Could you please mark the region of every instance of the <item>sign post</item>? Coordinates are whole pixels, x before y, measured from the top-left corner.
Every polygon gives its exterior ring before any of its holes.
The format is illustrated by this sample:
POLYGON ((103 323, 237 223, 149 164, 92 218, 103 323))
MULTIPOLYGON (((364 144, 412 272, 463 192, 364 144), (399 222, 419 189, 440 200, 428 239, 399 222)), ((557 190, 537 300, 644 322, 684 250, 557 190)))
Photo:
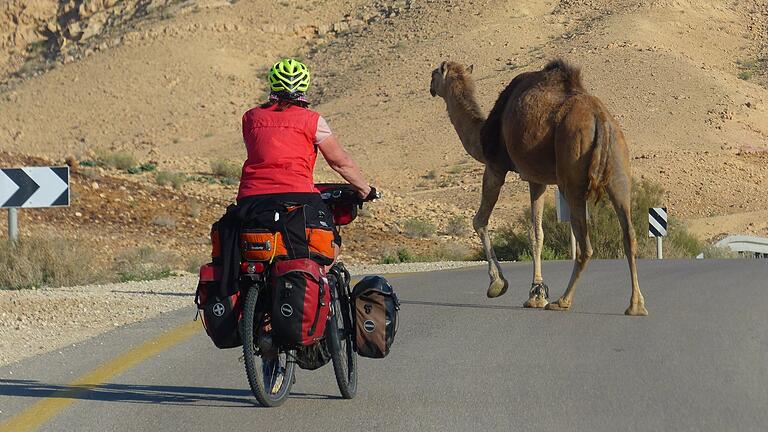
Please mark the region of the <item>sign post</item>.
POLYGON ((4 168, 0 169, 0 208, 8 208, 8 223, 9 241, 14 242, 18 239, 18 208, 37 208, 69 206, 70 200, 69 177, 69 167, 42 167, 4 168))
POLYGON ((668 217, 667 208, 649 208, 649 237, 655 237, 657 246, 657 259, 663 259, 663 248, 662 241, 663 237, 667 235, 667 229, 668 225, 667 221, 668 217))
POLYGON ((14 244, 18 239, 18 216, 16 208, 8 208, 8 226, 9 240, 14 244))

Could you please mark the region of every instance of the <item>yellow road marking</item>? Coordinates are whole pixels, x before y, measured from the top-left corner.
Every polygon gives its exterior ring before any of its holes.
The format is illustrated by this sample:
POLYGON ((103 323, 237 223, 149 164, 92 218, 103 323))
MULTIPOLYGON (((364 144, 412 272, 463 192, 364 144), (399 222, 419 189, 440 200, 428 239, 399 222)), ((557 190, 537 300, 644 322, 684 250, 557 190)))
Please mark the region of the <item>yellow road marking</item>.
POLYGON ((91 389, 100 385, 111 378, 126 371, 153 356, 187 339, 199 331, 201 327, 200 323, 192 321, 177 327, 121 355, 89 372, 67 385, 67 389, 55 392, 44 399, 34 404, 12 418, 7 422, 0 425, 0 432, 20 432, 33 431, 52 418, 91 389))
MULTIPOLYGON (((200 324, 194 321, 186 323, 167 332, 121 355, 89 372, 67 385, 65 390, 57 391, 29 407, 6 422, 0 425, 0 432, 21 432, 34 431, 77 400, 81 396, 113 377, 120 374, 153 356, 187 339, 200 330, 200 324)), ((391 278, 397 278, 416 273, 390 273, 383 276, 391 278)), ((356 283, 360 280, 351 280, 351 286, 356 283)))

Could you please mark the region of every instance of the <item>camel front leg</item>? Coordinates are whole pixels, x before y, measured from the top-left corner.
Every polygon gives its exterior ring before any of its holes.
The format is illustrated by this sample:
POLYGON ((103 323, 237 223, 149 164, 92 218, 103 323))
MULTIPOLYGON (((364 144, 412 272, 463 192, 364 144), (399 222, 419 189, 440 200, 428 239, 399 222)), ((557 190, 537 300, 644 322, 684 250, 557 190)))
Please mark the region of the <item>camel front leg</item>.
POLYGON ((527 308, 544 308, 548 303, 548 289, 543 282, 541 267, 541 254, 543 247, 544 234, 542 226, 543 214, 544 200, 543 196, 546 191, 546 185, 529 182, 531 205, 531 230, 529 234, 533 254, 534 268, 533 280, 529 294, 529 299, 522 305, 527 308))
POLYGON ((488 298, 494 298, 502 295, 508 290, 508 283, 503 277, 499 262, 496 257, 490 237, 487 228, 490 216, 498 199, 501 188, 505 181, 506 172, 494 170, 486 165, 483 177, 481 200, 480 206, 473 220, 473 226, 481 240, 482 244, 489 267, 490 284, 487 293, 488 298))

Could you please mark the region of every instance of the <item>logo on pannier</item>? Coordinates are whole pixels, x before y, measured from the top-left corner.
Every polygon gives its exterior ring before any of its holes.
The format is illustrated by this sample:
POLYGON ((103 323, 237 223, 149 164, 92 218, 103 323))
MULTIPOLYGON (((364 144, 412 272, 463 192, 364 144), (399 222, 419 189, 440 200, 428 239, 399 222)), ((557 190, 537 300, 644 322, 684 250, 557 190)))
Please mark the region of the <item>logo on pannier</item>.
POLYGON ((375 323, 371 320, 366 320, 365 322, 364 320, 363 326, 364 330, 369 333, 373 332, 375 329, 375 323))
POLYGON ((221 303, 217 303, 213 306, 212 311, 213 313, 216 317, 220 317, 224 315, 225 311, 225 306, 221 303))
POLYGON ((365 303, 364 308, 366 314, 370 314, 372 310, 372 304, 366 304, 365 303))
POLYGON ((290 317, 293 313, 293 309, 291 305, 287 304, 283 304, 280 309, 282 315, 286 317, 290 317))

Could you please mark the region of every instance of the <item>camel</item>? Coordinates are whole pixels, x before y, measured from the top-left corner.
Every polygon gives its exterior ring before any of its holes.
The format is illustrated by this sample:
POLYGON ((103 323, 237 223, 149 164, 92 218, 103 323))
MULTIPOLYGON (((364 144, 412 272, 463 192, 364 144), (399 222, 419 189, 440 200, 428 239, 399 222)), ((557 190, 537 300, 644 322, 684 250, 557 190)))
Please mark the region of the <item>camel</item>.
POLYGON ((473 220, 473 226, 481 240, 488 263, 490 283, 486 296, 493 298, 504 294, 509 287, 495 254, 487 228, 490 217, 508 172, 515 171, 530 187, 532 229, 530 235, 534 265, 532 286, 524 306, 566 312, 572 305, 577 281, 593 254, 586 219, 587 200, 596 200, 606 193, 613 205, 622 228, 624 249, 629 265, 631 284, 630 304, 625 315, 644 316, 648 314, 639 288, 636 266, 636 241, 630 213, 631 177, 628 147, 618 124, 600 100, 587 92, 582 84, 580 70, 558 58, 540 70, 518 74, 503 91, 486 119, 475 99, 472 66, 467 67, 447 60, 432 72, 430 94, 444 99, 449 117, 467 153, 485 166, 482 183, 481 203, 473 220), (556 301, 550 303, 548 289, 544 282, 541 270, 541 253, 543 246, 542 213, 547 185, 557 185, 569 205, 572 226, 577 242, 577 251, 572 274, 564 294, 556 301))

